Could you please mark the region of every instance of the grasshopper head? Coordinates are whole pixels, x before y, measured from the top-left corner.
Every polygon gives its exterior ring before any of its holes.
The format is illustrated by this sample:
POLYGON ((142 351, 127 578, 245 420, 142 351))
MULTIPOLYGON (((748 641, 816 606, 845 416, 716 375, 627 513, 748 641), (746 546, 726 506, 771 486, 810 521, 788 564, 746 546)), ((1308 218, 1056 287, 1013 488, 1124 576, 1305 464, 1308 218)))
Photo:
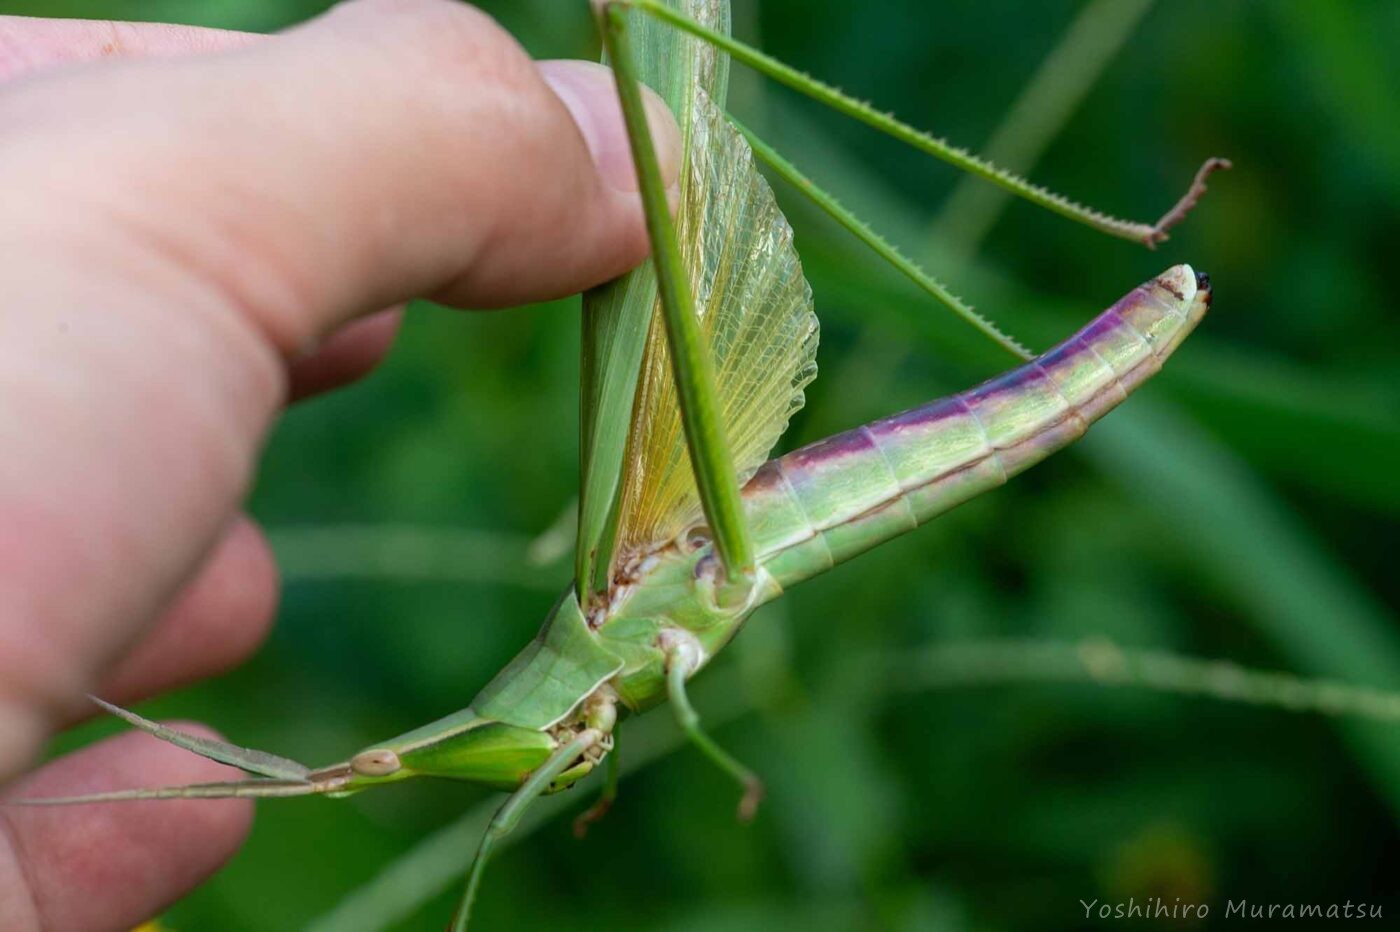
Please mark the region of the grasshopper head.
POLYGON ((480 718, 463 720, 457 719, 441 726, 431 725, 361 751, 341 766, 347 775, 346 792, 418 776, 426 776, 474 782, 501 789, 517 788, 525 777, 548 759, 559 743, 549 733, 480 718))

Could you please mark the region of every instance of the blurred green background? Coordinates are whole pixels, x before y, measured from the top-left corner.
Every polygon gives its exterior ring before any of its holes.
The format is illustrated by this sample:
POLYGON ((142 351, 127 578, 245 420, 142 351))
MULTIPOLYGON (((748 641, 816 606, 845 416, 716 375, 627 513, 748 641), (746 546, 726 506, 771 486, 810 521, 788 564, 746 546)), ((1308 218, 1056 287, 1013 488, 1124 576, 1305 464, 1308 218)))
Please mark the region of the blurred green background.
MULTIPOLYGON (((735 32, 786 60, 962 144, 982 149, 1007 119, 994 151, 1052 188, 1111 212, 1149 220, 1167 208, 1205 155, 1234 158, 1196 214, 1155 255, 963 184, 952 171, 736 69, 732 107, 812 174, 1013 333, 1042 348, 1166 265, 1187 260, 1213 275, 1216 308, 1163 374, 1073 450, 910 536, 807 584, 760 617, 699 683, 696 702, 724 743, 769 779, 770 799, 755 825, 734 824, 734 786, 675 741, 661 711, 622 731, 622 758, 636 765, 612 814, 580 843, 556 815, 493 863, 480 904, 481 929, 814 930, 1046 930, 1090 927, 1079 900, 1208 902, 1221 926, 1226 902, 1375 902, 1400 915, 1400 727, 1089 684, 1006 683, 990 675, 955 689, 880 659, 913 660, 926 648, 995 637, 1076 642, 1091 637, 1372 686, 1399 688, 1400 321, 1394 261, 1400 230, 1400 3, 1328 2, 905 0, 736 0, 735 32)), ((533 540, 557 523, 576 492, 578 324, 576 299, 505 314, 467 315, 415 306, 391 360, 363 384, 291 410, 272 441, 251 507, 274 534, 288 577, 280 623, 265 650, 244 670, 145 707, 152 714, 203 717, 237 741, 320 763, 458 708, 532 635, 569 571, 533 540)), ((376 884, 380 871, 489 795, 445 782, 355 798, 263 804, 252 840, 229 868, 167 916, 173 930, 301 929, 360 891, 320 929, 441 929, 475 837, 465 825, 376 884)), ((975 382, 1005 362, 782 186, 823 322, 821 374, 785 443, 794 446, 975 382)), ((11 0, 5 12, 175 21, 267 32, 313 15, 326 4, 293 0, 11 0)), ((484 3, 539 57, 597 57, 583 0, 502 0, 484 3)), ((556 799, 572 813, 592 794, 586 786, 556 799)))

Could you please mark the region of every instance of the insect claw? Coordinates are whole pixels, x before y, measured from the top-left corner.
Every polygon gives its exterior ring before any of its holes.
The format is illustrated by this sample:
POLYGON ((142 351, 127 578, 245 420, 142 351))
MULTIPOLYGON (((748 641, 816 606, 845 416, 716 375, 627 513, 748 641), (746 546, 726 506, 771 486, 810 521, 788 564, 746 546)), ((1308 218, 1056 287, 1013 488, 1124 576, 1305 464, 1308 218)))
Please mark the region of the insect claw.
POLYGON ((737 808, 737 820, 746 824, 753 821, 760 805, 766 795, 766 789, 762 780, 755 776, 750 776, 744 782, 744 791, 737 808))
POLYGON ((585 838, 590 827, 594 824, 602 820, 612 807, 613 802, 611 798, 604 797, 578 815, 572 823, 572 830, 575 838, 581 841, 585 838))

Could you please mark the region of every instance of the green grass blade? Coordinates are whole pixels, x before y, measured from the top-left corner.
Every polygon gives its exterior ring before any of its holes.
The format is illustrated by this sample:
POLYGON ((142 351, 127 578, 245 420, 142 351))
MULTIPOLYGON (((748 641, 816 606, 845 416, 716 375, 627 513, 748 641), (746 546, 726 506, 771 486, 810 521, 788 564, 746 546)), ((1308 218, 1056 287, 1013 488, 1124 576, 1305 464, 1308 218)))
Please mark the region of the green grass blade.
MULTIPOLYGON (((1095 0, 1085 6, 1042 62, 985 146, 985 159, 1019 173, 1029 172, 1134 32, 1152 6, 1154 0, 1095 0)), ((1006 191, 981 184, 973 177, 965 177, 958 183, 935 221, 934 235, 939 244, 947 246, 961 261, 972 255, 1000 215, 1011 195, 1006 191)))
POLYGON ((601 14, 604 45, 614 68, 650 236, 663 313, 688 448, 703 509, 714 536, 716 548, 731 578, 749 575, 755 564, 754 552, 742 511, 738 484, 718 410, 709 352, 702 338, 646 118, 630 46, 626 11, 616 6, 605 6, 601 14))
MULTIPOLYGON (((1209 438, 1163 404, 1140 398, 1129 410, 1101 425, 1080 446, 1147 508, 1161 515, 1163 527, 1206 584, 1248 612, 1254 625, 1289 664, 1304 674, 1375 686, 1400 684, 1400 639, 1386 610, 1331 556, 1266 487, 1209 438)), ((1339 723, 1395 810, 1400 812, 1400 745, 1392 731, 1364 722, 1339 723)))
POLYGON ((1003 332, 992 322, 977 312, 903 254, 892 244, 805 175, 801 171, 731 116, 730 121, 745 137, 756 156, 878 255, 984 335, 1022 361, 1029 361, 1034 355, 1013 338, 1003 332))
POLYGON ((501 532, 413 526, 348 524, 293 526, 270 529, 269 538, 283 578, 289 583, 332 582, 350 579, 402 582, 444 582, 499 585, 558 592, 559 577, 530 564, 528 553, 531 541, 527 536, 501 532))
POLYGON ((1314 130, 1344 141, 1342 148, 1364 153, 1364 158, 1382 167, 1376 177, 1396 197, 1400 197, 1400 100, 1395 93, 1395 36, 1393 9, 1388 28, 1375 13, 1385 7, 1363 4, 1333 4, 1315 9, 1304 3, 1285 3, 1266 6, 1279 34, 1290 44, 1280 49, 1313 79, 1299 89, 1323 109, 1327 119, 1314 130))
POLYGON ((1168 375, 1173 391, 1190 404, 1191 414, 1216 435, 1229 437, 1231 445, 1253 464, 1289 481, 1349 500, 1353 505, 1394 515, 1400 513, 1400 447, 1400 383, 1389 387, 1361 366, 1309 364, 1213 341, 1201 341, 1168 375), (1365 455, 1338 455, 1338 451, 1365 451, 1365 455))
POLYGON ((1393 724, 1400 723, 1400 692, 1364 687, 1329 679, 1311 679, 1289 673, 1246 668, 1232 661, 1196 658, 1167 651, 1126 648, 1101 637, 1077 642, 1019 639, 953 642, 877 660, 875 677, 880 681, 895 684, 898 691, 921 691, 998 685, 1008 683, 1080 683, 1089 685, 1138 688, 1303 713, 1351 717, 1393 724))

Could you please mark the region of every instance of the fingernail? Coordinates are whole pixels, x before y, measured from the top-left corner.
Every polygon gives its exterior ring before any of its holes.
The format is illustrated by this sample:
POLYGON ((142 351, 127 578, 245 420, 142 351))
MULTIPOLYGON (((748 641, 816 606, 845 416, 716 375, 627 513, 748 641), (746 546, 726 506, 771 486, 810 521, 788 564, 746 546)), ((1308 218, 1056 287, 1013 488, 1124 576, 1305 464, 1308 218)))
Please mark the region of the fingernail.
MULTIPOLYGON (((570 112, 585 140, 599 173, 610 186, 626 192, 636 192, 639 188, 612 71, 602 65, 579 61, 554 61, 540 63, 541 73, 570 112)), ((669 190, 677 185, 681 163, 681 134, 673 115, 662 99, 648 88, 642 87, 643 102, 663 181, 669 190)))

